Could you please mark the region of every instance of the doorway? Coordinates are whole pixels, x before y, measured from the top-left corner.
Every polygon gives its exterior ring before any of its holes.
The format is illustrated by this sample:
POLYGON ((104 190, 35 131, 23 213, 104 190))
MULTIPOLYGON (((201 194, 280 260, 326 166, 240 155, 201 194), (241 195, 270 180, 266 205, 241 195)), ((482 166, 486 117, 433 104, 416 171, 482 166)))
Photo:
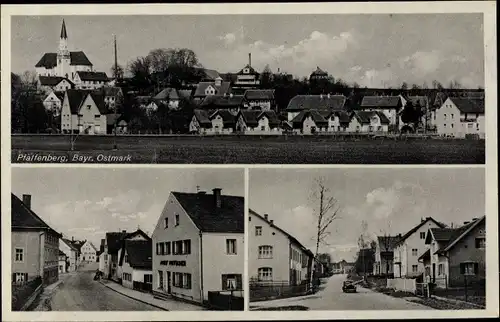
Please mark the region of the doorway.
POLYGON ((432 281, 434 284, 436 277, 436 265, 434 262, 432 265, 432 281))
POLYGON ((167 271, 167 294, 171 294, 171 272, 169 271, 167 271))

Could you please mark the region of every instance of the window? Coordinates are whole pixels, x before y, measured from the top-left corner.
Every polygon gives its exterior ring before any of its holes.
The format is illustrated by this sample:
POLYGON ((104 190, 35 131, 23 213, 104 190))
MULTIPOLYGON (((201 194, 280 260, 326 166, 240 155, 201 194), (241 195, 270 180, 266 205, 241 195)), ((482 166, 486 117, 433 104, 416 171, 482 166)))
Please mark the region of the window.
POLYGON ((183 276, 183 282, 182 287, 186 289, 191 289, 191 274, 187 273, 184 273, 183 276))
POLYGON ((444 120, 446 120, 446 114, 442 115, 444 116, 444 120))
POLYGON ((478 248, 484 249, 486 246, 486 242, 485 237, 479 237, 481 238, 476 238, 475 241, 475 247, 478 248))
POLYGON ((107 261, 108 257, 108 256, 106 253, 104 256, 104 260, 107 261))
POLYGON ((446 128, 446 124, 447 123, 443 124, 443 127, 446 128))
POLYGON ((418 265, 412 265, 412 271, 413 273, 417 273, 418 271, 418 265))
POLYGON ((128 255, 125 255, 124 260, 125 263, 128 263, 128 255))
POLYGON ((144 277, 144 282, 147 284, 152 284, 152 274, 145 274, 144 277))
POLYGON ((412 249, 412 256, 417 256, 418 254, 418 249, 412 249))
POLYGON ((165 249, 164 245, 165 247, 164 243, 159 243, 159 255, 165 255, 165 249))
POLYGON ((473 123, 468 123, 467 126, 469 128, 473 128, 473 123))
POLYGON ((178 226, 179 224, 179 216, 177 213, 175 216, 175 226, 178 226))
POLYGON ((128 282, 132 281, 132 275, 129 273, 122 273, 122 280, 126 281, 130 281, 128 282))
POLYGON ((438 276, 440 276, 444 275, 444 264, 439 264, 438 267, 438 276))
POLYGON ((452 122, 451 127, 452 128, 454 128, 454 124, 452 122))
POLYGON ((263 281, 270 281, 273 279, 272 272, 272 268, 268 267, 258 268, 258 280, 263 281))
POLYGON ((91 105, 87 105, 87 109, 91 110, 89 109, 91 109, 91 105))
POLYGON ((19 283, 26 282, 28 279, 28 274, 26 273, 13 273, 13 282, 15 283, 19 283))
POLYGON ((167 229, 168 227, 168 217, 164 218, 164 228, 167 229))
POLYGON ((184 240, 183 243, 183 254, 191 254, 191 241, 189 240, 184 240))
POLYGON ((24 260, 24 249, 20 248, 16 248, 15 251, 15 261, 18 262, 23 262, 24 260))
POLYGON ((174 272, 173 277, 173 284, 174 286, 179 288, 183 288, 184 284, 184 273, 174 272))
POLYGON ((463 275, 477 275, 478 273, 478 263, 472 262, 463 262, 465 263, 460 263, 460 273, 463 275))
POLYGON ((171 253, 171 242, 165 242, 165 255, 170 255, 171 253))
POLYGON ((454 119, 454 114, 451 114, 451 119, 454 119))
POLYGON ((256 226, 255 229, 255 235, 257 236, 261 236, 262 234, 262 226, 256 226))
POLYGON ((424 232, 420 232, 420 239, 425 239, 425 237, 426 233, 424 232))
POLYGON ((476 123, 476 128, 479 132, 479 123, 476 123))
POLYGON ((240 274, 224 274, 221 276, 222 284, 222 290, 241 290, 242 288, 242 275, 240 274))
POLYGON ((259 258, 272 258, 273 256, 273 247, 268 245, 263 245, 265 246, 259 246, 258 252, 259 250, 259 258))
POLYGON ((226 239, 226 254, 230 255, 234 255, 237 254, 236 245, 236 239, 226 239))
POLYGON ((100 115, 95 115, 95 119, 100 119, 100 115))

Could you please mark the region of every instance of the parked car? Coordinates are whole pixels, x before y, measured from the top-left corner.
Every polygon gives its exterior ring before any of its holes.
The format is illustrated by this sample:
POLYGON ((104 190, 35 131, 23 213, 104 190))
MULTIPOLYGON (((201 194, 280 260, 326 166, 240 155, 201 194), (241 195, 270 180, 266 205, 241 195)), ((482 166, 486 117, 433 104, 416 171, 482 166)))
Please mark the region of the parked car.
POLYGON ((348 280, 347 280, 343 282, 342 291, 345 293, 356 293, 357 291, 356 284, 353 283, 355 282, 348 280))

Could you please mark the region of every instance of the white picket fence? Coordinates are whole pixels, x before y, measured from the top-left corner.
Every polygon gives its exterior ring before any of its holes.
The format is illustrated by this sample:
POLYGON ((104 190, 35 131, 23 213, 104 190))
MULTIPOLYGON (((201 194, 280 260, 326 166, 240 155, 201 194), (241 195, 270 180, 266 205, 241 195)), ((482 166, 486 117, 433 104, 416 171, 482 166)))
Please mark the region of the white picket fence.
POLYGON ((414 293, 416 292, 417 284, 415 279, 399 278, 395 278, 393 279, 387 279, 387 288, 391 288, 397 291, 401 291, 414 293))

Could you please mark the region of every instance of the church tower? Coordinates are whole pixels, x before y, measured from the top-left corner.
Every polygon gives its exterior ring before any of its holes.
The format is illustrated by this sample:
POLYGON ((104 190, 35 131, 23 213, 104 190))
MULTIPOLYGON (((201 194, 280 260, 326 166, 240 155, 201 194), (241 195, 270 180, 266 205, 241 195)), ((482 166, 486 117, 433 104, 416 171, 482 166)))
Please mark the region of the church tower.
POLYGON ((68 49, 68 40, 66 28, 64 19, 63 19, 59 43, 59 48, 57 56, 57 76, 69 78, 71 73, 70 68, 70 53, 68 49))

